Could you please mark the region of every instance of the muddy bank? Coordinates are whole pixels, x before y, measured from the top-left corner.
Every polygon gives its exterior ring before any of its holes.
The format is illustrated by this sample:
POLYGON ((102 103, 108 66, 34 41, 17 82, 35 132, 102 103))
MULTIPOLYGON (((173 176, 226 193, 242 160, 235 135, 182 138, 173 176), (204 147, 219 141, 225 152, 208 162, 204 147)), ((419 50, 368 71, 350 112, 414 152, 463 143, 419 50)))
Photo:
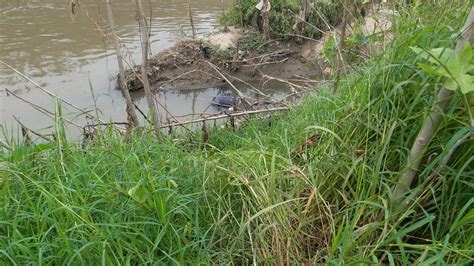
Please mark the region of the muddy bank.
MULTIPOLYGON (((149 73, 148 73, 152 88, 156 90, 167 90, 171 89, 186 90, 198 89, 224 85, 230 82, 236 86, 270 80, 284 82, 287 78, 300 85, 304 85, 306 79, 315 79, 321 76, 323 66, 315 59, 318 52, 318 42, 299 43, 274 40, 265 43, 259 34, 250 30, 244 32, 230 27, 229 32, 218 31, 204 38, 196 40, 183 40, 171 48, 159 53, 150 59, 149 73)), ((133 70, 128 70, 126 74, 128 87, 133 91, 138 91, 144 89, 137 74, 140 74, 140 66, 135 66, 133 70)))

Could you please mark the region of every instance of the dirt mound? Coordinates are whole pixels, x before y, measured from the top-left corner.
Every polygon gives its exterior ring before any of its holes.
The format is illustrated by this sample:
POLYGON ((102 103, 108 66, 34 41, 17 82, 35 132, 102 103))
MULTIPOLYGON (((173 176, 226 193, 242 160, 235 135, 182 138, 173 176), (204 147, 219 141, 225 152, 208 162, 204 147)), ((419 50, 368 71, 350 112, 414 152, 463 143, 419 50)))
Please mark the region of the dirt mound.
MULTIPOLYGON (((264 78, 275 77, 279 79, 298 78, 313 78, 321 74, 321 67, 315 62, 308 60, 309 56, 304 52, 307 46, 293 43, 276 41, 264 42, 258 33, 250 32, 245 32, 238 36, 236 47, 230 46, 224 49, 210 37, 197 40, 183 40, 172 47, 159 53, 150 59, 148 76, 153 89, 165 90, 169 89, 190 90, 222 85, 228 82, 241 84, 258 81, 264 78)), ((126 71, 127 83, 131 91, 142 90, 143 86, 140 80, 140 66, 136 65, 133 69, 126 71)))

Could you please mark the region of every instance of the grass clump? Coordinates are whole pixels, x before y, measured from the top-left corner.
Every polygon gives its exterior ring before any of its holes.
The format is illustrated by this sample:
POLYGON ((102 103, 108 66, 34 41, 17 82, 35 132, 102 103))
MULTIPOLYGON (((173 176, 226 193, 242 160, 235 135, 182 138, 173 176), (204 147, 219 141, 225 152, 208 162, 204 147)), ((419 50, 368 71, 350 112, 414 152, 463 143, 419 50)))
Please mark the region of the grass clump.
POLYGON ((418 176, 420 193, 401 213, 393 212, 389 202, 392 190, 402 171, 410 148, 442 80, 419 69, 417 56, 410 48, 415 45, 422 48, 453 47, 457 31, 466 13, 466 4, 453 4, 440 16, 439 11, 445 2, 400 10, 400 18, 394 26, 394 40, 384 52, 359 65, 354 72, 343 77, 337 95, 322 89, 288 112, 274 115, 271 121, 263 119, 249 121, 238 133, 230 129, 210 130, 208 144, 191 141, 183 135, 158 143, 148 132, 138 133, 128 143, 112 131, 104 131, 86 151, 74 143, 57 142, 33 146, 19 146, 1 156, 9 165, 1 171, 0 194, 0 263, 76 264, 125 263, 189 264, 196 263, 274 264, 293 263, 320 264, 469 264, 474 258, 474 229, 472 216, 474 163, 474 144, 472 139, 462 145, 446 166, 440 169, 434 182, 422 184, 441 163, 446 153, 466 130, 472 130, 462 96, 455 95, 441 127, 427 149, 427 155, 418 176), (292 152, 311 135, 314 143, 295 156, 292 152))

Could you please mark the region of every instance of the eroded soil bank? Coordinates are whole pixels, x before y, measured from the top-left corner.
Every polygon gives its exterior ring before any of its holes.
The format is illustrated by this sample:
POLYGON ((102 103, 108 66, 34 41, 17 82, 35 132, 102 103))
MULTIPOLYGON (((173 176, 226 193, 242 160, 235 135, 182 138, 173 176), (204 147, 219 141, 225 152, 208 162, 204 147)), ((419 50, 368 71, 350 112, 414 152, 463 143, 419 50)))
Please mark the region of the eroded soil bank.
MULTIPOLYGON (((152 88, 156 90, 167 90, 171 89, 186 90, 199 89, 225 85, 229 83, 238 86, 270 80, 285 83, 289 80, 293 83, 302 85, 321 76, 323 65, 315 59, 321 46, 319 42, 313 41, 307 41, 300 44, 293 41, 272 40, 266 43, 258 33, 251 30, 242 30, 229 27, 229 31, 224 33, 222 29, 204 38, 195 40, 191 39, 181 41, 171 48, 159 53, 150 59, 149 76, 152 88)), ((133 70, 128 70, 126 74, 129 87, 133 91, 141 90, 143 87, 139 78, 140 66, 136 65, 133 70)))

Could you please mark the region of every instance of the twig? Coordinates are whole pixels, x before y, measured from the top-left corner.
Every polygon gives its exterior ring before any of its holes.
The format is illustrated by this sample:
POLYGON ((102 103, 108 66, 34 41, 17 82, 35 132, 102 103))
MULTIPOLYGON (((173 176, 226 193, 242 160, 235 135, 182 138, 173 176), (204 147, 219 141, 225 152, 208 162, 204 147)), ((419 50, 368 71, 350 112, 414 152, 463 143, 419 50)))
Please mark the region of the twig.
POLYGON ((41 134, 27 127, 15 116, 13 116, 14 119, 21 127, 26 129, 33 134, 49 142, 53 140, 47 137, 46 136, 46 135, 41 134))
POLYGON ((277 61, 266 62, 262 63, 252 64, 243 65, 246 66, 253 66, 257 67, 259 66, 266 65, 275 64, 282 63, 288 60, 288 58, 285 58, 285 59, 277 61))
POLYGON ((235 76, 228 74, 230 73, 224 73, 228 76, 246 85, 256 92, 258 94, 266 98, 270 99, 274 101, 278 101, 275 98, 262 92, 262 91, 258 89, 254 86, 247 82, 235 76))
POLYGON ((167 82, 171 83, 169 82, 174 82, 174 81, 179 79, 186 75, 187 75, 191 74, 195 72, 199 72, 210 76, 216 79, 220 79, 218 77, 207 72, 200 70, 192 70, 190 71, 189 71, 179 75, 176 77, 172 79, 167 81, 167 82))
MULTIPOLYGON (((19 71, 8 64, 0 60, 0 62, 8 68, 12 70, 22 77, 29 81, 30 82, 38 88, 50 96, 57 99, 57 100, 62 102, 72 107, 81 112, 81 114, 89 114, 90 111, 86 111, 71 103, 57 96, 53 93, 44 88, 28 77, 24 74, 19 71)), ((98 118, 97 118, 97 119, 101 120, 98 118)))
POLYGON ((90 124, 86 125, 83 127, 82 127, 83 129, 92 128, 100 126, 104 126, 117 125, 122 125, 127 126, 131 124, 128 122, 110 122, 108 123, 102 123, 90 124))
POLYGON ((8 150, 9 151, 13 150, 12 149, 6 142, 1 139, 0 140, 0 146, 8 150))
MULTIPOLYGON (((55 113, 52 112, 46 109, 27 100, 19 96, 11 91, 7 89, 5 89, 6 92, 10 94, 24 102, 30 105, 35 109, 44 114, 48 116, 54 120, 55 118, 55 113)), ((81 126, 63 117, 64 121, 65 121, 80 128, 82 128, 81 126)))

